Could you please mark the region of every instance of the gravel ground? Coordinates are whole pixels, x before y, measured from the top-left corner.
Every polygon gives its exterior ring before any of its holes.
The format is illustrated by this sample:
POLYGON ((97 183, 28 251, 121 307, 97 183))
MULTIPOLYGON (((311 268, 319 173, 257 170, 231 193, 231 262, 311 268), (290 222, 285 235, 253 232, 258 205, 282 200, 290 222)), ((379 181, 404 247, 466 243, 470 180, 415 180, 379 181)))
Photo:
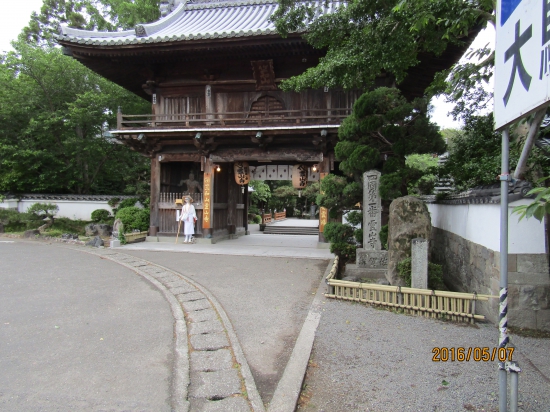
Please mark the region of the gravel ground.
MULTIPOLYGON (((498 376, 496 362, 432 362, 433 347, 494 347, 498 340, 498 332, 495 326, 488 324, 471 325, 446 322, 394 313, 369 307, 356 303, 325 299, 323 310, 298 411, 324 411, 328 412, 349 411, 498 411, 498 376)), ((516 347, 513 356, 522 369, 519 379, 519 410, 533 412, 550 411, 550 339, 528 338, 511 335, 511 342, 516 347)))

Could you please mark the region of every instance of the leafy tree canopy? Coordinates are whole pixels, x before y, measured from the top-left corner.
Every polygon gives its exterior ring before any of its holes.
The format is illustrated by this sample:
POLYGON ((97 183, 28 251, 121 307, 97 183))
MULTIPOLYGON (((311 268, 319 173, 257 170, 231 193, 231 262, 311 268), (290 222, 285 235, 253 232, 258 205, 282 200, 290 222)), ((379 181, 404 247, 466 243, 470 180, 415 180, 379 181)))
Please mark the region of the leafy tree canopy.
POLYGON ((345 88, 368 88, 372 86, 379 75, 389 75, 399 83, 405 78, 408 69, 418 64, 421 53, 441 54, 449 44, 461 44, 473 30, 493 20, 493 0, 355 0, 343 4, 332 14, 321 14, 314 3, 304 3, 297 0, 279 0, 280 7, 273 17, 279 32, 285 35, 291 32, 308 30, 303 36, 312 46, 328 51, 316 67, 311 68, 302 74, 282 83, 283 90, 341 86, 345 88))
POLYGON ((339 132, 339 141, 335 148, 336 157, 341 161, 340 169, 344 174, 353 178, 353 183, 342 189, 340 199, 347 193, 349 198, 345 203, 361 201, 356 196, 362 192, 361 180, 363 172, 380 167, 383 173, 381 180, 380 195, 387 200, 407 194, 409 184, 421 178, 428 168, 405 162, 408 156, 415 153, 442 153, 446 147, 436 125, 430 122, 427 116, 427 102, 421 98, 408 103, 395 88, 379 88, 361 96, 354 105, 352 114, 342 122, 339 132))
POLYGON ((66 24, 70 27, 80 29, 104 31, 113 31, 132 28, 137 24, 155 21, 160 17, 159 6, 159 0, 44 0, 39 14, 33 12, 28 26, 24 28, 20 36, 23 40, 41 43, 48 43, 53 41, 52 35, 57 34, 59 24, 66 24))
MULTIPOLYGON (((483 116, 467 116, 462 132, 454 135, 449 151, 449 156, 440 173, 443 176, 452 178, 455 191, 462 191, 478 186, 498 183, 497 177, 500 173, 501 167, 501 145, 502 137, 500 133, 493 130, 494 125, 493 114, 483 116)), ((529 160, 527 173, 525 179, 534 183, 542 176, 550 174, 550 158, 540 149, 535 147, 529 160)), ((513 128, 511 135, 512 139, 510 147, 510 170, 515 170, 523 145, 524 126, 520 124, 519 128, 513 128)))
POLYGON ((147 113, 150 104, 142 99, 95 74, 75 60, 63 55, 59 49, 46 47, 42 48, 21 42, 16 44, 17 51, 0 57, 0 86, 4 92, 0 96, 0 191, 22 192, 67 193, 134 193, 148 190, 149 168, 148 160, 105 135, 104 128, 115 126, 117 106, 123 105, 126 113, 147 113))

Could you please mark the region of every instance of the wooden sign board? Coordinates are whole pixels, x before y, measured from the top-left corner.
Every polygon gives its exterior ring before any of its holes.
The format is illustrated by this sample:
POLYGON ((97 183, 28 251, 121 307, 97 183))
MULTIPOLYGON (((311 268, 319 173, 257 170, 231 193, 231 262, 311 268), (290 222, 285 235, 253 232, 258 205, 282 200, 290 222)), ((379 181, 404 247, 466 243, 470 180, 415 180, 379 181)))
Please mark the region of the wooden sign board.
POLYGON ((203 229, 211 229, 211 220, 212 216, 211 211, 212 197, 211 199, 212 193, 212 173, 204 173, 203 192, 203 229))

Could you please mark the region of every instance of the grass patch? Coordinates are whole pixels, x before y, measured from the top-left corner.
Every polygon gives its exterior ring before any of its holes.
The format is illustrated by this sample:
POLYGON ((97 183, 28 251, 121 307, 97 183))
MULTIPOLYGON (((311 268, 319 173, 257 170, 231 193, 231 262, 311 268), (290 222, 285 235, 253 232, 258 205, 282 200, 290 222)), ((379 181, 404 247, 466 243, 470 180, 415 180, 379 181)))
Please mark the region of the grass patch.
POLYGON ((526 337, 536 338, 543 339, 550 339, 550 332, 548 331, 544 331, 526 328, 509 327, 508 329, 510 333, 516 335, 526 337))

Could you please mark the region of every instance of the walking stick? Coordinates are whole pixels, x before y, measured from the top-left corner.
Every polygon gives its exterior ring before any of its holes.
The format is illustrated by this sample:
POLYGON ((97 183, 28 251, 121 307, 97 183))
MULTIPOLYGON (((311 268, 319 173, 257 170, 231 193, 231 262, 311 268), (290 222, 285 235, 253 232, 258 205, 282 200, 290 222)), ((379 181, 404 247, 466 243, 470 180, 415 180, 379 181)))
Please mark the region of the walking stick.
POLYGON ((180 217, 178 227, 177 235, 175 243, 177 244, 180 231, 181 227, 181 215, 180 217))

